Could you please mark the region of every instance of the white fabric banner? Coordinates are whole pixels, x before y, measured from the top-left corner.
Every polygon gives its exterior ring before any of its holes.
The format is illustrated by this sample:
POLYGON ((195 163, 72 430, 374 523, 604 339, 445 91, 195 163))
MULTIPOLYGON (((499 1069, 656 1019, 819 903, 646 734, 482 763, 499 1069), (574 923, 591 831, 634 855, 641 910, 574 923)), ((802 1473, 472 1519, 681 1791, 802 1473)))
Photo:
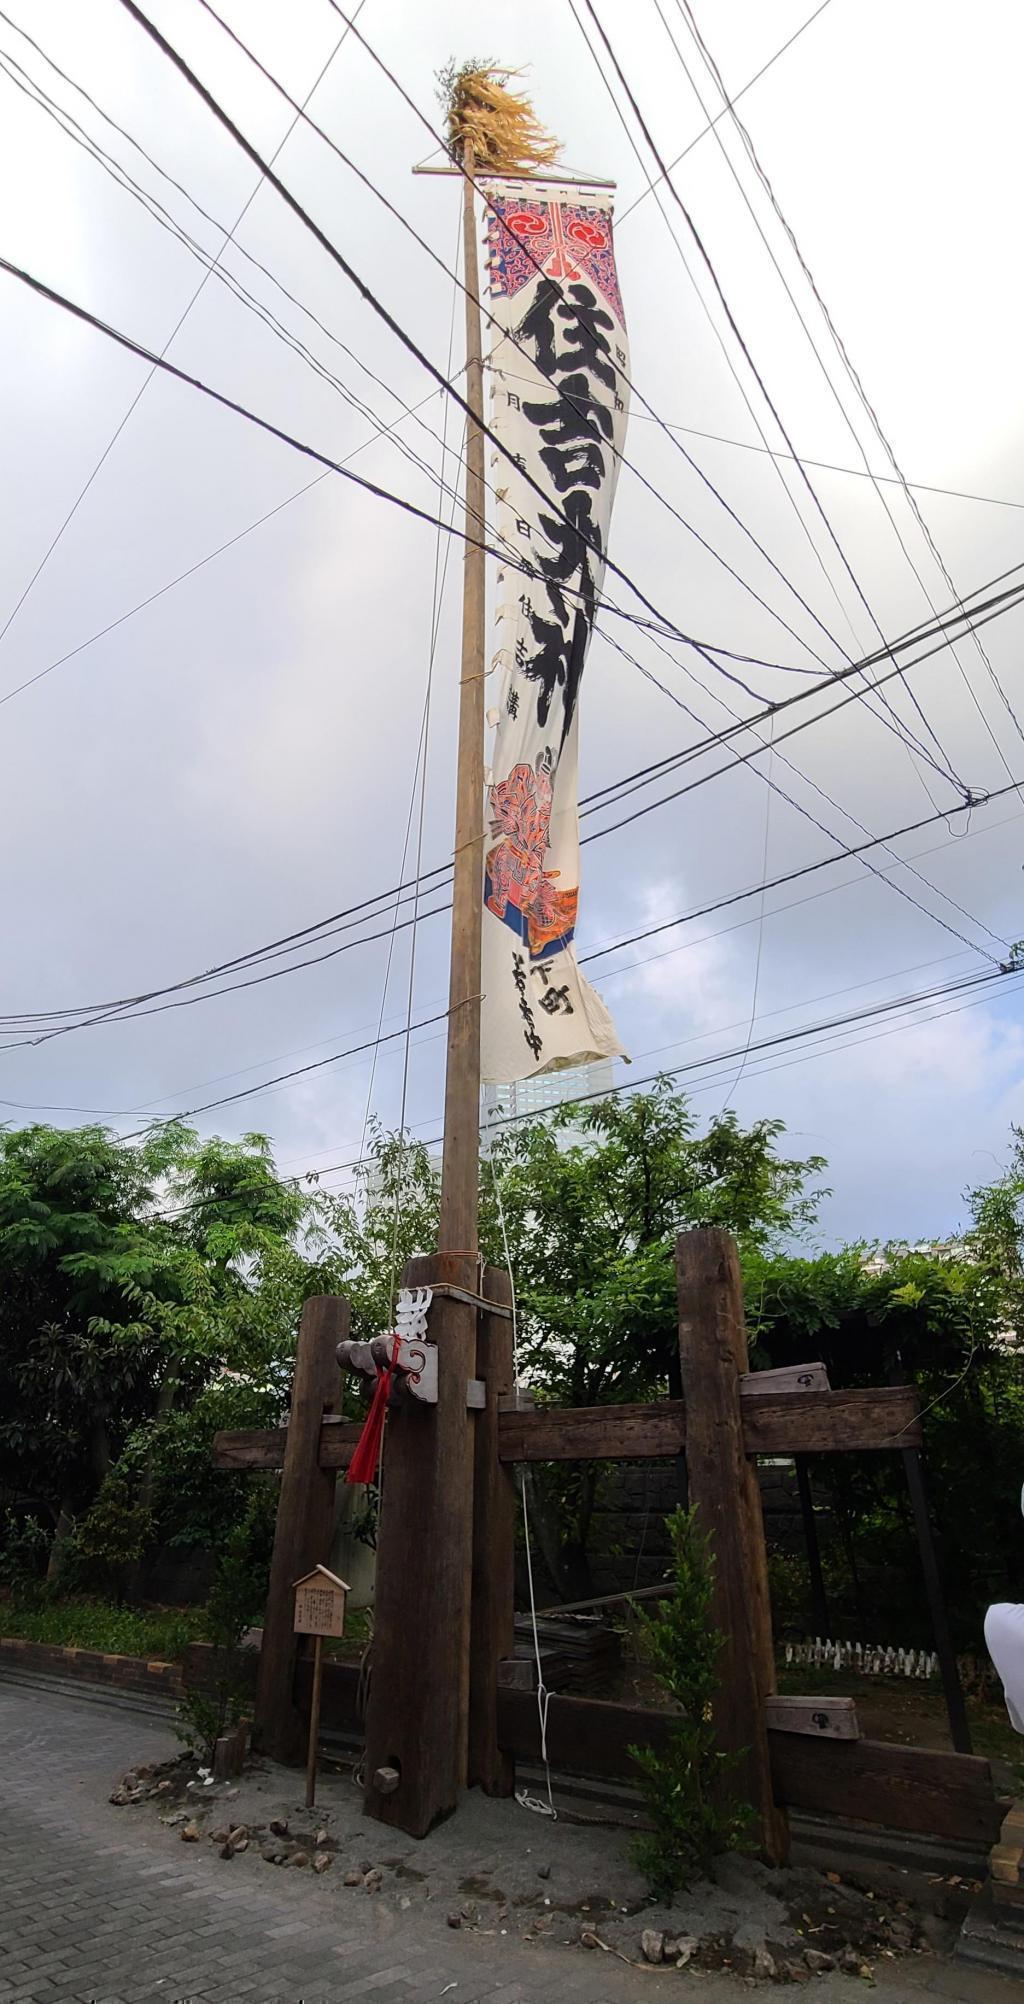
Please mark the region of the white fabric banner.
POLYGON ((490 480, 497 493, 496 540, 515 560, 499 569, 490 723, 495 725, 485 806, 485 870, 482 956, 482 1079, 502 1084, 622 1052, 609 1012, 577 966, 574 939, 579 899, 578 694, 603 576, 608 530, 627 415, 627 343, 613 251, 610 198, 566 185, 531 182, 488 182, 488 278, 495 339, 490 356, 490 426, 518 463, 491 449, 490 480), (524 474, 552 498, 549 509, 524 474))

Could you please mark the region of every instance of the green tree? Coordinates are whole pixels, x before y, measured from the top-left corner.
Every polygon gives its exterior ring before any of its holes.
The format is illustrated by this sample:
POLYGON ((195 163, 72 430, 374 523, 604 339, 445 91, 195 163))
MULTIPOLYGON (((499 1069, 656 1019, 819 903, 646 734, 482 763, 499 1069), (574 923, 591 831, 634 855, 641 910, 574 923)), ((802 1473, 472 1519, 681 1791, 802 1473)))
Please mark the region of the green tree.
MULTIPOLYGON (((699 1134, 691 1107, 664 1079, 651 1092, 561 1108, 548 1120, 505 1130, 483 1172, 482 1239, 491 1258, 503 1259, 495 1193, 500 1189, 516 1281, 522 1366, 541 1399, 576 1406, 681 1394, 674 1242, 681 1229, 702 1224, 726 1227, 750 1250, 771 1247, 806 1230, 815 1216, 822 1159, 794 1160, 777 1152, 782 1123, 762 1120, 743 1130, 733 1112, 716 1118, 699 1134)), ((548 1568, 567 1600, 590 1593, 589 1544, 602 1467, 591 1463, 531 1472, 533 1515, 548 1568)))
POLYGON ((186 1406, 226 1367, 264 1383, 289 1354, 301 1300, 320 1285, 317 1257, 324 1249, 320 1199, 280 1182, 264 1138, 250 1135, 239 1142, 202 1141, 187 1127, 172 1122, 131 1143, 97 1127, 61 1131, 42 1126, 0 1132, 0 1503, 17 1521, 38 1521, 50 1533, 50 1571, 56 1573, 73 1527, 83 1522, 129 1440, 134 1444, 136 1530, 151 1519, 155 1470, 144 1437, 166 1426, 179 1400, 186 1406))
MULTIPOLYGON (((834 1387, 909 1382, 918 1385, 924 1417, 925 1467, 951 1614, 961 1647, 978 1646, 985 1607, 993 1598, 1018 1597, 1021 1556, 1019 1497, 1024 1464, 1024 1385, 1019 1354, 1006 1339, 1006 1289, 998 1261, 984 1259, 974 1238, 935 1252, 856 1246, 808 1259, 747 1249, 743 1264, 753 1362, 774 1366, 821 1359, 834 1387)), ((865 1641, 883 1629, 909 1643, 930 1641, 930 1626, 904 1472, 899 1455, 815 1457, 815 1485, 831 1504, 845 1567, 845 1579, 833 1569, 834 1611, 847 1616, 865 1641)))
POLYGON ((634 1841, 634 1856, 655 1897, 667 1903, 675 1890, 698 1876, 708 1876, 715 1857, 738 1844, 751 1819, 751 1809, 738 1803, 730 1783, 737 1759, 718 1750, 711 1712, 718 1686, 722 1635, 711 1626, 714 1562, 708 1537, 700 1529, 693 1511, 678 1509, 668 1520, 673 1552, 675 1592, 654 1615, 638 1612, 640 1642, 677 1713, 663 1752, 644 1745, 628 1749, 638 1769, 640 1788, 653 1828, 634 1841))

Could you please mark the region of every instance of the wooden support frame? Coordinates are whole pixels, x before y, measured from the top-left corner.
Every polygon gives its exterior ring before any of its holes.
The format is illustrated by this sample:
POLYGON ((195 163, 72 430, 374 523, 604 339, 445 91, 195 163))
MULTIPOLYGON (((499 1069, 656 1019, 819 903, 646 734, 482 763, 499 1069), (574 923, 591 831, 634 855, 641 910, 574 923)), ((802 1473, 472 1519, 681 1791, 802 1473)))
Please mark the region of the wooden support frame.
MULTIPOLYGON (((815 1737, 768 1727, 767 1744, 775 1801, 784 1808, 985 1845, 996 1839, 1004 1811, 996 1794, 987 1759, 861 1739, 815 1737)), ((667 1744, 674 1714, 555 1693, 549 1700, 546 1747, 555 1770, 620 1781, 635 1780, 636 1769, 628 1750, 633 1743, 659 1748, 667 1744)), ((502 1745, 520 1761, 536 1762, 540 1755, 540 1733, 535 1693, 502 1688, 497 1702, 502 1745)))
MULTIPOLYGON (((746 1454, 791 1455, 842 1451, 883 1452, 921 1445, 921 1430, 918 1395, 912 1386, 763 1395, 751 1388, 758 1374, 751 1374, 742 1388, 741 1419, 746 1454)), ((673 1458, 687 1443, 686 1403, 666 1400, 643 1404, 574 1408, 523 1408, 498 1412, 497 1425, 498 1456, 503 1463, 588 1459, 673 1458)), ((214 1441, 214 1462, 223 1469, 269 1469, 282 1467, 286 1430, 219 1432, 214 1441)), ((325 1422, 320 1438, 320 1466, 344 1469, 359 1435, 359 1427, 325 1422)))
POLYGON ((333 1531, 336 1472, 320 1462, 318 1447, 326 1408, 340 1404, 341 1380, 335 1348, 348 1334, 349 1305, 337 1296, 317 1296, 305 1302, 298 1333, 289 1423, 283 1434, 282 1474, 256 1692, 255 1733, 260 1748, 273 1759, 292 1763, 303 1757, 306 1725, 292 1698, 300 1639, 293 1631, 293 1588, 295 1580, 329 1558, 333 1531))
MULTIPOLYGON (((431 1305, 427 1334, 438 1347, 438 1401, 435 1407, 402 1400, 389 1411, 385 1435, 377 1561, 374 1636, 366 1723, 365 1806, 367 1815, 419 1838, 452 1811, 466 1779, 470 1672, 470 1620, 473 1526, 473 1426, 481 1416, 467 1412, 466 1388, 477 1367, 477 1310, 471 1303, 442 1293, 431 1305)), ((478 1292, 478 1259, 457 1252, 412 1258, 402 1279, 407 1287, 447 1285, 472 1294, 478 1292)))
MULTIPOLYGON (((709 1539, 714 1568, 712 1619, 723 1636, 718 1689, 713 1705, 717 1743, 736 1759, 740 1795, 753 1806, 763 1855, 769 1863, 783 1864, 789 1855, 788 1823, 774 1796, 766 1723, 766 1701, 776 1688, 766 1553, 758 1477, 745 1436, 740 1387, 748 1363, 741 1280, 736 1243, 724 1230, 702 1229, 679 1235, 676 1256, 679 1305, 679 1349, 686 1418, 686 1443, 691 1502, 709 1539)), ((785 1403, 785 1396, 768 1400, 772 1408, 785 1403)))
POLYGON ((499 1458, 499 1401, 511 1393, 514 1381, 512 1322, 507 1311, 513 1295, 506 1270, 488 1267, 483 1274, 483 1294, 496 1311, 480 1310, 477 1333, 477 1376, 485 1385, 485 1403, 474 1420, 474 1471, 471 1626, 467 1780, 470 1786, 480 1786, 488 1795, 509 1796, 514 1790, 514 1762, 499 1743, 497 1705, 499 1663, 514 1654, 516 1497, 512 1469, 499 1458))
MULTIPOLYGON (((787 1806, 962 1839, 989 1839, 998 1806, 987 1762, 848 1738, 855 1727, 850 1705, 825 1732, 821 1705, 775 1698, 765 1546, 754 1460, 761 1453, 802 1457, 835 1451, 902 1452, 918 1518, 928 1518, 917 1456, 922 1426, 913 1387, 831 1391, 819 1365, 765 1375, 748 1373, 736 1247, 726 1233, 704 1229, 678 1240, 681 1400, 611 1408, 539 1410, 512 1400, 512 1334, 507 1277, 462 1253, 411 1261, 406 1283, 438 1286, 430 1333, 440 1348, 438 1408, 396 1401, 389 1423, 379 1556, 377 1638, 367 1725, 367 1810, 379 1819, 420 1836, 452 1809, 466 1780, 498 1795, 512 1791, 515 1755, 534 1755, 536 1696, 507 1686, 498 1668, 514 1651, 514 1464, 519 1461, 667 1458, 687 1451, 692 1499, 712 1532, 716 1565, 715 1618, 725 1637, 717 1719, 720 1742, 738 1755, 767 1859, 787 1856, 787 1806), (804 1711, 816 1733, 794 1729, 804 1711), (467 1412, 467 1385, 478 1394, 467 1412)), ((311 1664, 296 1657, 289 1590, 296 1574, 328 1556, 336 1472, 347 1466, 361 1430, 329 1411, 341 1388, 333 1352, 348 1330, 345 1303, 324 1297, 306 1305, 297 1350, 291 1416, 288 1428, 216 1436, 213 1461, 222 1468, 284 1470, 257 1699, 257 1727, 264 1749, 285 1760, 300 1759, 311 1664)), ((672 1715, 557 1696, 552 1702, 549 1750, 553 1763, 597 1775, 631 1775, 630 1742, 657 1744, 672 1715)), ((350 1712, 352 1678, 325 1666, 325 1685, 350 1712)), ((942 1610, 935 1554, 923 1540, 930 1599, 942 1610)))

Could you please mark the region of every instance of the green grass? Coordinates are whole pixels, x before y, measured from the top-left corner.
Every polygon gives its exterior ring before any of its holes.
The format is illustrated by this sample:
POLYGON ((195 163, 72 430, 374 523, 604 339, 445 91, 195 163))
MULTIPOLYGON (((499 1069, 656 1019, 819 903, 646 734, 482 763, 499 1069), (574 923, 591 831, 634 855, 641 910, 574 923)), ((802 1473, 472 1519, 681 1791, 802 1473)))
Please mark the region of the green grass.
POLYGON ((191 1641, 201 1638, 204 1610, 156 1607, 132 1610, 98 1599, 76 1597, 60 1600, 0 1601, 0 1637, 21 1638, 36 1642, 167 1661, 179 1661, 191 1641))

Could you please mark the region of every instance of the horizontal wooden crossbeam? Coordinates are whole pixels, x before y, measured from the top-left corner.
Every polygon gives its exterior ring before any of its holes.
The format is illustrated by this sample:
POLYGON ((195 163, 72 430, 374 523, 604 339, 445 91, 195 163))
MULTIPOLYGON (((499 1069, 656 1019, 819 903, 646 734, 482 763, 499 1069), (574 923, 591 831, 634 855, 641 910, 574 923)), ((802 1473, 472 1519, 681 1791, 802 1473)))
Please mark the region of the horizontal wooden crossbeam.
MULTIPOLYGON (((774 1794, 781 1806, 904 1830, 990 1844, 998 1833, 1001 1813, 987 1759, 859 1739, 813 1738, 769 1725, 768 1738, 774 1794)), ((548 1701, 546 1749, 553 1770, 596 1778, 635 1780, 637 1770, 630 1746, 666 1747, 674 1720, 672 1713, 556 1694, 548 1701)), ((500 1744, 522 1761, 540 1759, 540 1733, 536 1693, 498 1688, 498 1719, 500 1744)))
MULTIPOLYGON (((919 1399, 913 1387, 875 1389, 758 1394, 752 1391, 742 1398, 743 1443, 749 1454, 778 1455, 840 1451, 879 1451, 920 1445, 919 1399)), ((685 1407, 681 1401, 661 1401, 649 1404, 582 1408, 544 1408, 501 1414, 499 1425, 499 1451, 502 1461, 661 1458, 674 1455, 686 1445, 685 1407)))
MULTIPOLYGON (((769 1455, 892 1450, 920 1446, 921 1430, 918 1395, 912 1386, 828 1391, 814 1390, 785 1393, 746 1391, 742 1400, 744 1446, 749 1454, 769 1455)), ((582 1408, 545 1407, 500 1413, 498 1426, 501 1462, 668 1458, 686 1446, 685 1406, 678 1400, 582 1408)), ((283 1464, 286 1429, 217 1433, 213 1446, 214 1465, 227 1470, 279 1469, 283 1464)), ((319 1465, 334 1470, 346 1468, 361 1430, 359 1424, 326 1420, 321 1430, 319 1465)))

